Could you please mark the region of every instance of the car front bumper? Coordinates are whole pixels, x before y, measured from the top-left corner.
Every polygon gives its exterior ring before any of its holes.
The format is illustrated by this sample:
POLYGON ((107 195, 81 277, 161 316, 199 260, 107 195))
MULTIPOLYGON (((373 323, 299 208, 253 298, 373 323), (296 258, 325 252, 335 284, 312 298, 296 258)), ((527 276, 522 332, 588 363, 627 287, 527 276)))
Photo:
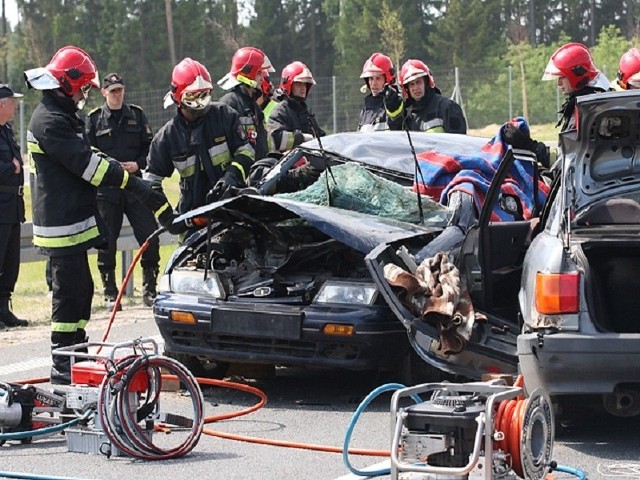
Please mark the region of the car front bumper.
POLYGON ((605 394, 613 392, 616 386, 625 383, 640 383, 640 334, 611 334, 601 333, 588 335, 570 332, 563 332, 539 336, 536 332, 520 335, 517 340, 517 353, 526 388, 530 392, 538 388, 544 388, 550 395, 589 394, 605 394))
POLYGON ((343 368, 353 370, 393 370, 399 367, 403 356, 410 348, 405 329, 388 308, 379 306, 315 305, 305 307, 261 302, 194 302, 194 297, 174 295, 166 296, 160 295, 154 305, 155 320, 163 338, 167 352, 207 357, 217 361, 315 367, 343 368), (350 336, 325 334, 322 330, 327 323, 355 326, 354 333, 350 336), (171 320, 171 311, 191 312, 198 321, 194 324, 179 323, 171 320))

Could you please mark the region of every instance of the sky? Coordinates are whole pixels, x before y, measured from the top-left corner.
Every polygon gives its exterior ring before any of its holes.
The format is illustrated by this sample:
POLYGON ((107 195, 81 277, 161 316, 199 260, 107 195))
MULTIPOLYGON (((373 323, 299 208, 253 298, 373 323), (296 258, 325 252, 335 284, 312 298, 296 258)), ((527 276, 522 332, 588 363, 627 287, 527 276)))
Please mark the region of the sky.
MULTIPOLYGON (((16 0, 4 0, 5 4, 5 15, 9 24, 14 28, 18 21, 18 11, 17 7, 16 0)), ((0 10, 1 8, 1 2, 0 4, 0 10)), ((1 9, 0 14, 1 16, 1 9)))

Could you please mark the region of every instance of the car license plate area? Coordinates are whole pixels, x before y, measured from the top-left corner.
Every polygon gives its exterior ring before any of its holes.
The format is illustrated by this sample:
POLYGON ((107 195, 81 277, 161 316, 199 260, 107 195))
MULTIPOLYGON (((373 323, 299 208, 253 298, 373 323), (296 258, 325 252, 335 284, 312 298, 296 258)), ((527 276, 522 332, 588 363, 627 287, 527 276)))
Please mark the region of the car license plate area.
POLYGON ((230 310, 214 308, 211 315, 212 333, 238 335, 266 338, 283 339, 301 339, 301 315, 299 312, 291 313, 260 311, 246 311, 230 310))

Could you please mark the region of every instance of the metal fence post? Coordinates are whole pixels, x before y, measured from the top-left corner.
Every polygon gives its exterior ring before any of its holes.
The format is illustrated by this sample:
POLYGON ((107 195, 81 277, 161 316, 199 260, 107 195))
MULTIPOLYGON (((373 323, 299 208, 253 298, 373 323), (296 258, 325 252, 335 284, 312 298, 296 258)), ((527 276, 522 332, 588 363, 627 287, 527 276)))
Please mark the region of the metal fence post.
POLYGON ((508 65, 508 89, 509 111, 509 119, 513 119, 513 111, 512 100, 513 102, 512 93, 512 65, 508 65))
POLYGON ((333 133, 337 133, 337 106, 336 97, 337 99, 336 90, 336 75, 332 76, 332 105, 333 113, 332 111, 333 117, 333 133))

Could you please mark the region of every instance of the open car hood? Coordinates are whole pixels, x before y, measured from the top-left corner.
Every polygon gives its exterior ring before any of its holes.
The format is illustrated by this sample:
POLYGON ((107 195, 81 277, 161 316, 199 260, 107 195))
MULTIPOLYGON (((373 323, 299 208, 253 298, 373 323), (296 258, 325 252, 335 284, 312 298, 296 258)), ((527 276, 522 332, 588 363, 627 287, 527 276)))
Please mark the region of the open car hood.
POLYGON ((268 197, 256 195, 242 195, 237 197, 210 204, 191 211, 178 217, 178 221, 196 217, 208 217, 210 222, 219 222, 227 224, 254 222, 269 222, 300 218, 306 221, 326 235, 360 252, 366 254, 379 244, 426 235, 430 235, 442 229, 418 226, 413 224, 331 207, 317 205, 276 197, 268 197))
POLYGON ((566 188, 567 200, 575 214, 589 205, 606 198, 615 197, 628 192, 640 190, 640 143, 637 138, 638 124, 637 106, 640 99, 640 91, 614 92, 600 93, 578 97, 576 102, 577 116, 577 129, 563 133, 560 139, 562 151, 564 155, 563 175, 568 185, 579 186, 575 188, 566 188))

